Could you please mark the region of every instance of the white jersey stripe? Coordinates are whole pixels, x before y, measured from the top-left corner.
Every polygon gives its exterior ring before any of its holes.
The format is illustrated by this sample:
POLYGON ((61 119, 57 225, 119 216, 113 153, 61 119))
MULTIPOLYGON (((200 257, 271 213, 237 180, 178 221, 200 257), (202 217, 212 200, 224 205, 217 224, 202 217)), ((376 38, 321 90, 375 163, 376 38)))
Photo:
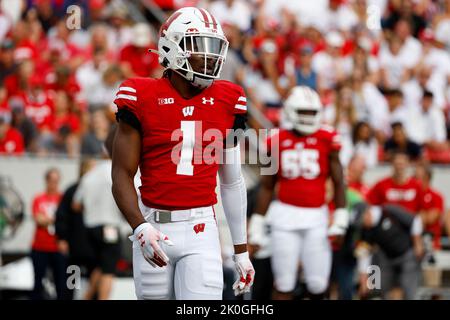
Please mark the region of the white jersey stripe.
POLYGON ((243 102, 247 102, 247 101, 246 97, 242 96, 240 96, 238 100, 238 101, 243 102))
POLYGON ((136 93, 136 89, 135 89, 131 87, 119 87, 119 91, 126 91, 136 93))
POLYGON ((243 110, 247 110, 247 106, 245 105, 240 104, 236 104, 235 107, 237 109, 243 110))
POLYGON ((137 101, 137 97, 131 95, 119 94, 115 97, 118 99, 120 98, 125 99, 136 101, 137 101))

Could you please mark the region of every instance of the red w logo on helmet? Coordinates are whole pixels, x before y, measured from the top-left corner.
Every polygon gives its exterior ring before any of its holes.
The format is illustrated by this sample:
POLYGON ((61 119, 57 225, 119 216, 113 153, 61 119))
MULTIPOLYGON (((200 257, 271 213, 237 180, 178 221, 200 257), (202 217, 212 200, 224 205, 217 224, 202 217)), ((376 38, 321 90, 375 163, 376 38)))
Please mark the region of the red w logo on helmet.
POLYGON ((204 232, 205 226, 205 224, 204 223, 200 223, 200 224, 195 225, 193 228, 197 235, 200 232, 204 232))

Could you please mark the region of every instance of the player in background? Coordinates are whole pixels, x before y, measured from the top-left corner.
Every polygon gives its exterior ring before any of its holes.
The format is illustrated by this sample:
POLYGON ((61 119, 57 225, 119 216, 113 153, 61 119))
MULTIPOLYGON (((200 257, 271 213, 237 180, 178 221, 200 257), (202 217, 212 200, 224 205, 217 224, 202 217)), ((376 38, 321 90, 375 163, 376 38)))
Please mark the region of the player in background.
POLYGON ((112 148, 112 160, 113 194, 117 204, 133 230, 133 267, 137 298, 142 299, 221 299, 223 285, 222 264, 218 232, 213 206, 217 201, 215 192, 217 172, 220 178, 222 202, 234 245, 234 260, 239 277, 234 286, 236 295, 249 291, 253 281, 254 271, 247 252, 246 215, 247 200, 245 186, 241 171, 239 144, 235 140, 232 144, 224 143, 229 129, 245 128, 246 112, 246 98, 242 88, 230 82, 218 80, 227 53, 228 43, 217 20, 204 9, 188 7, 174 12, 160 28, 158 48, 159 62, 165 69, 162 79, 139 78, 127 79, 120 87, 116 98, 118 126, 112 148), (133 180, 139 166, 141 174, 140 196, 135 190, 133 180), (218 164, 217 157, 225 159, 218 164))
POLYGON ((284 104, 284 114, 287 120, 292 126, 291 130, 281 129, 278 136, 269 137, 267 149, 272 150, 272 144, 277 143, 279 150, 279 159, 273 159, 279 162, 279 172, 274 175, 263 176, 257 206, 249 224, 249 244, 258 246, 265 235, 265 224, 270 225, 271 233, 272 261, 277 299, 292 299, 292 293, 297 282, 298 266, 301 261, 309 296, 314 299, 322 298, 328 286, 331 264, 331 251, 328 236, 344 236, 348 223, 348 213, 346 209, 345 189, 342 166, 339 160, 340 140, 336 132, 331 128, 321 126, 322 105, 318 94, 309 87, 294 87, 284 104), (334 186, 334 196, 335 208, 333 223, 329 226, 325 197, 325 185, 328 178, 331 178, 334 186))

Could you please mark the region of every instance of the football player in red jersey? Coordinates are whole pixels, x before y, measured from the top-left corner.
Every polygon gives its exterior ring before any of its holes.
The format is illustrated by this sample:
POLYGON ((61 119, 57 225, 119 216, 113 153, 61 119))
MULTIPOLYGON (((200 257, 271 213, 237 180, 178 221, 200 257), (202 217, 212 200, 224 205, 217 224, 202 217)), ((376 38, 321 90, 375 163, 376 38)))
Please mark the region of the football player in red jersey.
POLYGON ((213 206, 217 201, 215 192, 217 172, 220 179, 222 202, 234 245, 234 260, 239 277, 234 286, 236 295, 249 291, 253 281, 254 271, 247 252, 246 217, 246 191, 240 167, 240 151, 238 142, 231 145, 216 137, 227 137, 228 129, 245 127, 246 98, 242 88, 230 82, 218 80, 226 55, 228 43, 217 20, 204 9, 188 7, 174 12, 160 30, 158 47, 159 61, 166 70, 162 79, 138 78, 129 79, 122 83, 116 97, 118 128, 115 135, 112 150, 112 160, 113 194, 118 206, 133 229, 133 266, 137 298, 142 299, 221 299, 223 283, 221 253, 217 226, 213 206), (141 174, 140 196, 135 190, 133 179, 139 166, 141 174), (223 158, 220 164, 214 159, 218 156, 223 158))
POLYGON ((322 105, 318 93, 307 87, 294 87, 286 101, 283 110, 287 120, 292 126, 292 130, 281 129, 278 135, 270 138, 268 142, 268 150, 272 150, 272 144, 277 143, 279 150, 279 172, 274 175, 263 176, 257 206, 249 224, 249 244, 258 245, 262 239, 264 243, 265 224, 271 225, 272 265, 274 274, 276 294, 275 298, 291 300, 293 291, 297 282, 298 264, 302 262, 306 284, 311 298, 322 298, 328 286, 331 263, 331 251, 328 236, 343 236, 348 225, 348 213, 345 208, 345 188, 342 167, 339 160, 340 140, 336 132, 331 128, 321 126, 322 105), (334 213, 333 223, 329 227, 327 210, 325 200, 325 183, 330 176, 334 185, 334 201, 337 208, 334 213), (276 200, 272 200, 276 192, 276 200))

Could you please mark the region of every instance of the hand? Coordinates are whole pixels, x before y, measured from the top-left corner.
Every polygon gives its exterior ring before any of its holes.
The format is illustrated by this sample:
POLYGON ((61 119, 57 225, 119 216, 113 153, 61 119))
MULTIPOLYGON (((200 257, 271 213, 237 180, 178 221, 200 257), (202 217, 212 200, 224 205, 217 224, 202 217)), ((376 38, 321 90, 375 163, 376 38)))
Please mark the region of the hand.
POLYGON ((65 240, 59 240, 57 243, 58 247, 58 251, 62 254, 64 255, 68 255, 69 253, 69 246, 67 241, 65 240))
POLYGON ((232 257, 235 263, 236 270, 238 271, 239 277, 233 285, 234 294, 237 296, 250 291, 251 286, 252 286, 255 274, 255 271, 251 262, 249 256, 248 252, 243 252, 245 253, 236 254, 232 257))
POLYGON ((135 230, 133 236, 130 237, 130 240, 135 241, 139 241, 142 253, 145 259, 148 263, 154 267, 161 267, 166 266, 169 261, 168 257, 161 248, 159 244, 160 241, 164 242, 166 245, 173 246, 173 244, 168 237, 158 230, 153 227, 150 223, 146 222, 139 225, 135 230))
POLYGON ((251 217, 249 222, 248 235, 248 246, 250 247, 252 256, 256 252, 261 248, 263 248, 269 244, 270 240, 269 236, 267 232, 265 217, 258 213, 254 213, 251 217))
POLYGON ((349 215, 347 209, 343 208, 339 208, 335 210, 332 225, 329 227, 328 231, 328 235, 331 236, 344 236, 348 227, 349 223, 349 215))

